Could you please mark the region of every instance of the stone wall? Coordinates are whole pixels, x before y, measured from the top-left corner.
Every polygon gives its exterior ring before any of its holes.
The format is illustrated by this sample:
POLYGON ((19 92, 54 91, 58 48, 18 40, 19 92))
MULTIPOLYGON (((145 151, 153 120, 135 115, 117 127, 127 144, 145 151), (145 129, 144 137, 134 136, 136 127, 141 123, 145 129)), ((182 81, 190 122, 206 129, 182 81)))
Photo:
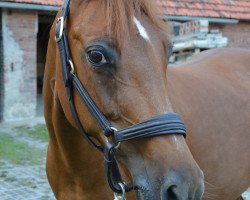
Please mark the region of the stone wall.
POLYGON ((36 79, 37 39, 38 14, 36 12, 13 10, 2 10, 2 27, 3 49, 3 58, 4 80, 3 116, 3 120, 8 121, 29 118, 33 118, 36 114, 36 99, 37 89, 36 85, 37 83, 36 79))
POLYGON ((228 46, 231 47, 238 47, 243 48, 250 49, 250 22, 247 22, 241 21, 237 24, 210 24, 210 29, 217 29, 221 30, 224 36, 228 38, 228 46))

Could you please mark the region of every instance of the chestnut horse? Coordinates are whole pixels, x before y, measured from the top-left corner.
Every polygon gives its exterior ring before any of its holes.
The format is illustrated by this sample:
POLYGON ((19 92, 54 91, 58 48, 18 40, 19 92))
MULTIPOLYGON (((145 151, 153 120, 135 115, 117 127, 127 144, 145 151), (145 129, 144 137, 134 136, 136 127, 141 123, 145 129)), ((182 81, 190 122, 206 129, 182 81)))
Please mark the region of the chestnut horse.
MULTIPOLYGON (((61 58, 63 53, 59 51, 55 39, 55 27, 64 21, 64 26, 67 33, 69 48, 73 63, 68 63, 71 70, 67 73, 76 75, 97 106, 113 126, 118 129, 123 129, 160 114, 176 112, 182 116, 187 128, 187 140, 181 135, 172 134, 146 138, 138 138, 122 142, 115 150, 115 159, 118 163, 124 182, 134 184, 135 192, 127 192, 127 199, 157 200, 197 200, 202 198, 205 181, 206 189, 203 199, 236 199, 250 184, 250 164, 249 160, 250 150, 249 146, 250 138, 250 67, 250 52, 245 50, 233 49, 216 50, 204 53, 181 66, 173 68, 167 67, 170 43, 163 23, 158 18, 155 6, 148 0, 72 0, 67 17, 54 23, 50 35, 44 81, 44 90, 45 116, 49 134, 49 140, 46 169, 49 182, 57 199, 64 200, 109 200, 113 198, 113 194, 108 185, 104 174, 103 155, 90 145, 86 141, 81 135, 78 124, 73 116, 69 101, 73 101, 81 123, 87 134, 95 143, 104 146, 108 143, 99 125, 74 89, 72 98, 68 97, 69 91, 63 75, 61 58)), ((65 10, 58 13, 58 18, 65 15, 65 10)), ((121 191, 125 188, 125 183, 120 183, 121 191)), ((107 140, 116 141, 112 134, 107 140)), ((122 195, 115 199, 124 199, 122 195)))

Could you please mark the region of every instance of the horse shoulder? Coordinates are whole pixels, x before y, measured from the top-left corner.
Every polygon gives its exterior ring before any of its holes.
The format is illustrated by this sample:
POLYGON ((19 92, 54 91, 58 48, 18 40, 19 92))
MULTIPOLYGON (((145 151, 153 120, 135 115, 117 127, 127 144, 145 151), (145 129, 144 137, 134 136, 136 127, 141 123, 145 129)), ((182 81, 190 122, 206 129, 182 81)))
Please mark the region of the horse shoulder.
POLYGON ((250 53, 248 50, 232 49, 216 49, 218 50, 209 51, 202 53, 189 61, 176 67, 169 67, 167 74, 167 86, 170 100, 175 111, 180 113, 186 124, 188 132, 187 142, 194 157, 205 173, 206 180, 214 186, 207 185, 208 192, 213 193, 219 196, 232 195, 225 199, 231 199, 235 194, 235 198, 248 187, 250 176, 249 170, 250 168, 249 157, 250 151, 249 147, 250 135, 250 93, 249 89, 250 81, 249 67, 250 59, 250 53), (227 185, 222 189, 219 187, 227 185))

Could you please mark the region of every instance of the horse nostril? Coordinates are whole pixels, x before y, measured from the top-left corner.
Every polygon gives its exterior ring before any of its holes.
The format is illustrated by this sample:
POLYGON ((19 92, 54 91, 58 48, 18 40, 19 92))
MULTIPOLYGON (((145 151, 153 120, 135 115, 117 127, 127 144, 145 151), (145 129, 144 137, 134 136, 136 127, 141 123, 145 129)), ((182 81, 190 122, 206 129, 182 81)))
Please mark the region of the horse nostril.
POLYGON ((165 189, 165 191, 163 195, 162 200, 201 200, 204 189, 203 184, 195 191, 193 192, 195 193, 190 193, 189 189, 191 188, 185 187, 189 184, 187 184, 179 185, 171 185, 165 189))
POLYGON ((198 173, 198 175, 192 176, 182 173, 178 173, 175 171, 171 171, 167 173, 169 174, 168 175, 164 181, 164 183, 161 187, 161 200, 201 200, 204 190, 204 183, 202 173, 198 173))
POLYGON ((177 192, 176 189, 177 191, 177 186, 173 185, 174 186, 171 186, 166 190, 167 194, 166 193, 167 197, 166 195, 166 200, 179 200, 179 199, 176 193, 177 192))

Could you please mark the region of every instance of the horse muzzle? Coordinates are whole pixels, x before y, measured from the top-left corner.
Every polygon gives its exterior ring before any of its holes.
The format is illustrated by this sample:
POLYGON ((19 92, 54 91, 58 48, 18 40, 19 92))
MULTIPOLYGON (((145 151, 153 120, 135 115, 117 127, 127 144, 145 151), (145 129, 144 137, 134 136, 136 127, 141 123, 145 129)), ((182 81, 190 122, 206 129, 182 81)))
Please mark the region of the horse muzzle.
POLYGON ((201 200, 204 192, 204 183, 203 178, 198 179, 198 182, 194 183, 191 179, 189 183, 187 180, 183 180, 183 177, 175 173, 171 173, 167 179, 165 183, 162 188, 161 195, 161 200, 201 200))
POLYGON ((181 176, 175 172, 170 172, 170 173, 161 186, 158 186, 151 181, 151 183, 145 180, 143 181, 139 181, 137 192, 137 199, 140 200, 201 200, 204 192, 204 184, 203 177, 202 174, 199 180, 195 183, 191 180, 189 180, 191 182, 187 182, 188 180, 183 180, 186 178, 181 176))

